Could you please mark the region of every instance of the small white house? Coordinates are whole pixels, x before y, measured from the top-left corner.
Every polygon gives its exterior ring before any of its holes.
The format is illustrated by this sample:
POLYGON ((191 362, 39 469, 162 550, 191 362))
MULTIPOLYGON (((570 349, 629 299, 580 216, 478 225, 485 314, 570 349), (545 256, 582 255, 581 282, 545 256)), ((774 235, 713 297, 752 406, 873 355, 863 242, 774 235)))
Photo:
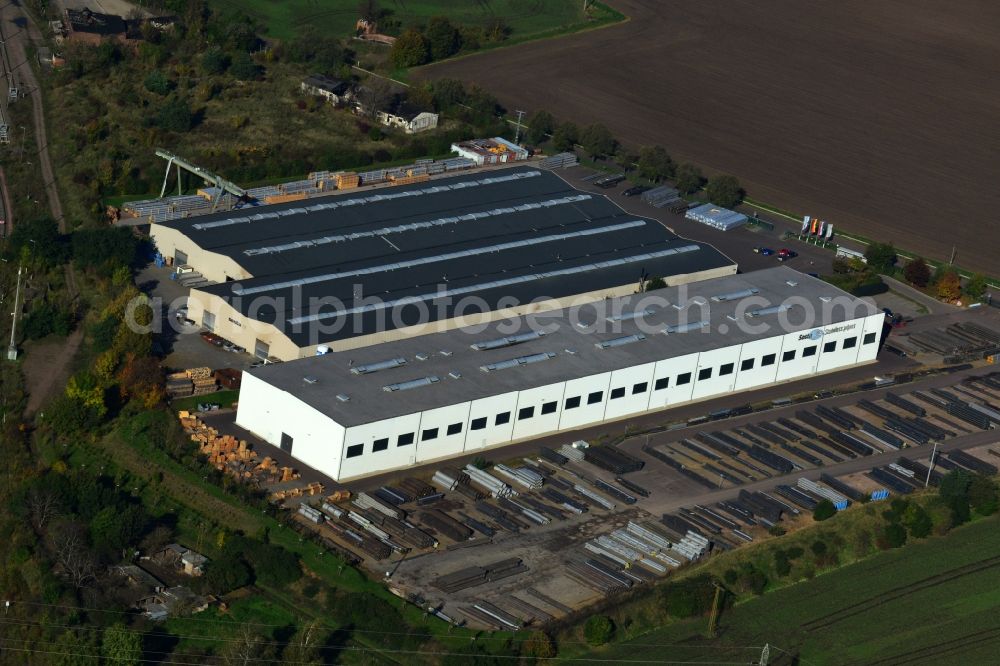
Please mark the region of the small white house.
POLYGON ((377 118, 380 123, 388 127, 401 129, 408 134, 412 134, 437 128, 439 114, 423 111, 416 111, 396 110, 394 111, 377 111, 377 118))
POLYGON ((351 98, 351 92, 350 85, 346 82, 323 75, 317 74, 308 77, 301 82, 300 89, 307 94, 324 98, 332 104, 336 106, 342 105, 348 102, 351 98))

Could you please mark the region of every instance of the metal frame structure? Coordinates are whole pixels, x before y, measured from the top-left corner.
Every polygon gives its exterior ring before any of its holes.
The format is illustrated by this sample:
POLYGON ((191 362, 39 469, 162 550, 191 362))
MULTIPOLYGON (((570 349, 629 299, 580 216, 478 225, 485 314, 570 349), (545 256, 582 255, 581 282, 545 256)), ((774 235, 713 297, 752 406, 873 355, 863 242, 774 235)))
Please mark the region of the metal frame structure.
POLYGON ((163 182, 161 189, 160 198, 164 198, 171 167, 176 164, 177 170, 178 195, 182 194, 181 187, 181 168, 200 177, 215 187, 215 193, 212 203, 212 211, 216 210, 224 192, 227 192, 241 200, 248 196, 246 190, 231 182, 188 161, 181 157, 162 149, 156 149, 156 155, 168 161, 163 182))

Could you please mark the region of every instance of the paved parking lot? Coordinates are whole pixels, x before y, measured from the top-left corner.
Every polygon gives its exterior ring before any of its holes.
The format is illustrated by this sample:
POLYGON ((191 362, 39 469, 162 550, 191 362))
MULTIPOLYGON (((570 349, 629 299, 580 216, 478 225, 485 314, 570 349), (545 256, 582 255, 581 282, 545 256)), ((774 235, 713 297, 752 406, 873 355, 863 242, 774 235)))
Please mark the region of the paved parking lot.
POLYGON ((657 209, 642 201, 640 196, 625 197, 621 194, 632 184, 626 182, 609 189, 603 189, 581 179, 595 172, 591 169, 580 166, 553 171, 574 187, 600 195, 604 195, 630 213, 657 220, 677 235, 693 240, 710 244, 737 263, 741 272, 748 272, 779 265, 776 255, 766 256, 755 254, 752 249, 759 246, 768 247, 776 251, 785 248, 798 252, 799 256, 784 263, 800 272, 822 274, 830 272, 833 253, 795 240, 781 241, 781 235, 788 227, 783 223, 778 223, 774 232, 746 225, 731 231, 721 231, 687 219, 681 214, 675 214, 666 209, 657 209))
POLYGON ((200 327, 183 324, 175 315, 177 309, 185 306, 189 290, 170 278, 173 269, 150 264, 138 273, 136 280, 138 287, 152 299, 158 310, 160 323, 155 340, 160 346, 165 356, 164 364, 170 372, 196 367, 248 369, 255 360, 250 354, 230 352, 208 343, 200 337, 200 327))

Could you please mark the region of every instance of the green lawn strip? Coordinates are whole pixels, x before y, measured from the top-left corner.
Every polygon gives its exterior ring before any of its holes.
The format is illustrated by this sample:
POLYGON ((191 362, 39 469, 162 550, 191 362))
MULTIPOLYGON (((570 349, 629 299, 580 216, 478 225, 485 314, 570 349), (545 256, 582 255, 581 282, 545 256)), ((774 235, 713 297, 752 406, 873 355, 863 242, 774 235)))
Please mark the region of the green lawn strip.
POLYGON ((829 571, 806 583, 792 585, 740 604, 722 614, 720 639, 706 640, 707 618, 676 622, 589 655, 621 660, 653 657, 664 652, 649 645, 670 645, 670 660, 719 659, 746 659, 747 647, 769 643, 790 650, 801 650, 802 663, 817 664, 869 663, 875 659, 902 654, 995 626, 995 609, 1000 603, 1000 565, 912 590, 907 589, 932 576, 945 575, 969 564, 979 562, 1000 552, 1000 518, 991 517, 957 529, 947 536, 910 544, 901 549, 882 552, 860 562, 829 571), (843 610, 860 603, 855 615, 843 610), (818 625, 809 632, 809 622, 818 625))
MULTIPOLYGON (((456 25, 482 26, 493 17, 501 17, 511 29, 511 40, 531 38, 538 35, 559 34, 583 23, 611 20, 621 14, 601 3, 593 5, 595 20, 589 22, 581 20, 581 0, 546 0, 542 2, 525 2, 521 0, 494 0, 487 5, 465 0, 409 0, 405 3, 388 3, 384 6, 392 12, 391 19, 399 21, 404 29, 412 25, 424 23, 433 16, 446 16, 456 25)), ((310 0, 286 0, 282 2, 267 0, 247 0, 241 3, 230 0, 211 0, 211 4, 222 10, 237 10, 258 20, 271 38, 290 39, 304 26, 311 25, 341 37, 348 37, 354 34, 356 22, 358 18, 357 5, 353 0, 341 0, 318 5, 310 0)))
POLYGON ((285 604, 275 602, 261 596, 254 595, 238 599, 232 602, 225 613, 213 607, 195 615, 187 617, 172 617, 165 621, 163 627, 169 633, 179 637, 177 650, 181 652, 193 648, 210 649, 217 654, 223 652, 229 641, 237 635, 237 630, 241 624, 247 624, 255 633, 265 636, 267 641, 274 640, 276 630, 296 624, 300 614, 287 608, 285 604))
POLYGON ((214 393, 171 400, 170 406, 172 411, 177 412, 185 410, 193 412, 197 410, 198 404, 218 404, 223 408, 231 407, 233 403, 237 402, 239 397, 239 390, 222 390, 214 393))

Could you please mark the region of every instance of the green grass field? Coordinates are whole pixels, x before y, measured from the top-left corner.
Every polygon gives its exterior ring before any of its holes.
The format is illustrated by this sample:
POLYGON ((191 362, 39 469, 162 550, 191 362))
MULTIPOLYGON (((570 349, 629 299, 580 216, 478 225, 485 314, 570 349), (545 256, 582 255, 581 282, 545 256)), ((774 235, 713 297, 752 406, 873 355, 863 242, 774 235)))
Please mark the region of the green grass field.
MULTIPOLYGON (((547 32, 579 23, 583 20, 582 2, 578 0, 384 0, 378 4, 404 27, 424 21, 434 16, 447 16, 454 24, 483 25, 491 18, 501 17, 512 30, 512 38, 520 40, 535 34, 547 32)), ((358 17, 357 0, 286 0, 277 3, 273 0, 210 0, 220 10, 238 10, 251 16, 264 25, 269 36, 280 39, 291 38, 302 26, 315 25, 340 37, 353 34, 358 17)))
MULTIPOLYGON (((994 663, 1000 650, 1000 628, 995 617, 1000 598, 1000 519, 995 516, 955 530, 947 536, 912 544, 898 550, 884 552, 861 562, 743 603, 725 612, 720 619, 720 637, 714 640, 705 638, 707 619, 679 622, 626 642, 592 652, 586 657, 626 661, 655 660, 659 663, 746 662, 760 657, 760 647, 767 643, 799 656, 797 663, 815 665, 833 664, 994 663)), ((773 650, 772 664, 794 663, 789 655, 773 650)))
POLYGON ((239 390, 223 390, 209 394, 176 399, 170 402, 171 410, 175 413, 182 410, 196 411, 198 403, 213 403, 218 404, 223 408, 229 407, 238 400, 239 394, 239 390))

